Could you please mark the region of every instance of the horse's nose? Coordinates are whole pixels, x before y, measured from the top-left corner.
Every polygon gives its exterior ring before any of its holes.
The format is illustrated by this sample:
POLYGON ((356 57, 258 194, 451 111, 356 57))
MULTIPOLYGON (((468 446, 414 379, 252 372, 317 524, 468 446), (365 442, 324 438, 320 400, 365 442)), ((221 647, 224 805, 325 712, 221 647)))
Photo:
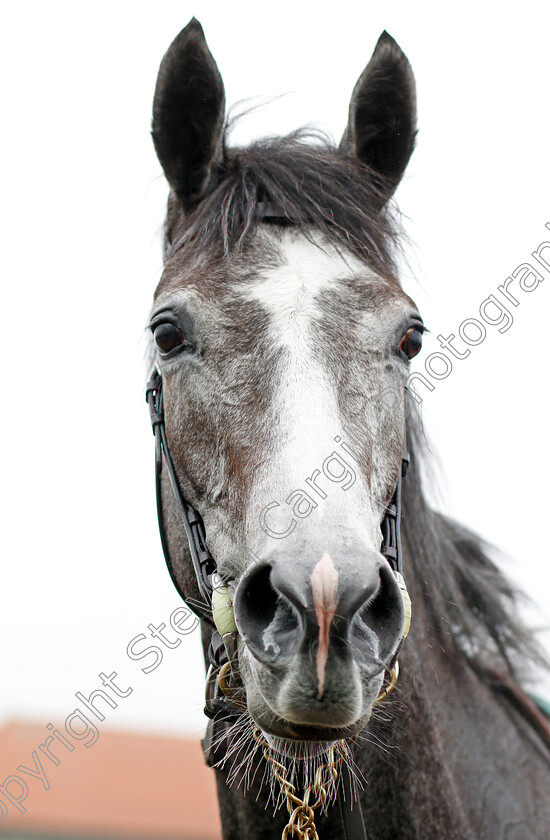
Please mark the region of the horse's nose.
POLYGON ((318 670, 324 668, 331 652, 339 652, 340 656, 350 656, 359 664, 375 673, 389 661, 400 640, 404 622, 403 600, 396 580, 386 560, 375 552, 357 561, 345 561, 336 568, 329 555, 325 553, 316 565, 304 564, 286 557, 280 557, 255 565, 244 575, 237 588, 234 601, 236 623, 242 639, 255 658, 274 667, 283 666, 299 652, 316 655, 318 670))

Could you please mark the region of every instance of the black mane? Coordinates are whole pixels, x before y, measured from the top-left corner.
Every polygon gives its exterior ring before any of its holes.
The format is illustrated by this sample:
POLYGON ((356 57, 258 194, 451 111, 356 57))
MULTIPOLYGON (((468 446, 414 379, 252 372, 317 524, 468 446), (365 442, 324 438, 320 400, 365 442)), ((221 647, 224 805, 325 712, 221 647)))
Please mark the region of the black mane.
POLYGON ((222 162, 217 165, 209 192, 196 209, 183 221, 180 206, 172 195, 169 204, 166 229, 166 248, 169 255, 184 244, 216 253, 220 251, 226 255, 235 250, 241 250, 253 235, 260 219, 257 212, 258 202, 271 202, 288 221, 306 234, 313 229, 322 233, 336 246, 350 250, 388 280, 397 277, 393 255, 398 232, 396 222, 387 211, 383 180, 366 165, 342 152, 323 134, 302 129, 287 136, 264 139, 244 148, 228 148, 225 142, 222 162))

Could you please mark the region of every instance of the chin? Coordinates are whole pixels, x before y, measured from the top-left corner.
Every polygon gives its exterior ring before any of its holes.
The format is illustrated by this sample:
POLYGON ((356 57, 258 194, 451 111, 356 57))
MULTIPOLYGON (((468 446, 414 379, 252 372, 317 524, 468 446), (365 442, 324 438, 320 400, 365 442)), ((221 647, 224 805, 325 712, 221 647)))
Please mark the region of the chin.
POLYGON ((334 726, 290 721, 276 715, 272 710, 263 708, 263 711, 250 709, 252 720, 261 731, 271 747, 284 754, 292 753, 298 757, 312 753, 316 753, 323 748, 342 740, 346 741, 355 738, 367 723, 370 717, 370 711, 354 721, 344 725, 334 726))

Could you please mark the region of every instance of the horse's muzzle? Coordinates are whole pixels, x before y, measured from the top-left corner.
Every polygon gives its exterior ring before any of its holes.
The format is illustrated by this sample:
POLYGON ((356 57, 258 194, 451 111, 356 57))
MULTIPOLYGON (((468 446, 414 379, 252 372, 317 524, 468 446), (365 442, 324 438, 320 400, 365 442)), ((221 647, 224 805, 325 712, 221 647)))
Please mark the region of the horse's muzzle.
POLYGON ((246 572, 237 588, 234 601, 235 617, 241 639, 256 663, 254 669, 264 697, 276 713, 296 723, 340 726, 349 724, 365 713, 365 706, 375 699, 387 665, 391 660, 400 641, 404 623, 403 599, 394 575, 386 560, 376 552, 364 552, 362 556, 346 557, 336 564, 326 552, 317 563, 303 562, 285 555, 271 556, 246 572))

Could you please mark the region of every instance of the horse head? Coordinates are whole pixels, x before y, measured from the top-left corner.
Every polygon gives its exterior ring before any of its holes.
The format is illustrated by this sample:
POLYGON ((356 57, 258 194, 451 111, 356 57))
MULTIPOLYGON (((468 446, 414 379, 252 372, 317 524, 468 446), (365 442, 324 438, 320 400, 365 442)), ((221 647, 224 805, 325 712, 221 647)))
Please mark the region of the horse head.
MULTIPOLYGON (((367 722, 402 641, 406 619, 402 585, 382 550, 382 527, 401 475, 405 427, 405 389, 410 360, 420 349, 423 326, 416 305, 401 289, 392 257, 393 224, 388 205, 413 151, 415 132, 415 91, 411 66, 394 40, 384 32, 352 94, 348 124, 339 147, 299 134, 234 149, 225 146, 225 88, 198 21, 193 20, 175 39, 161 63, 154 101, 152 139, 171 189, 166 224, 166 257, 151 316, 155 361, 162 377, 166 438, 178 484, 185 499, 201 514, 218 581, 227 587, 237 629, 238 670, 250 717, 265 734, 294 742, 330 742, 356 734, 367 722)), ((176 500, 164 470, 161 483, 163 529, 177 584, 192 605, 202 600, 176 500)))

